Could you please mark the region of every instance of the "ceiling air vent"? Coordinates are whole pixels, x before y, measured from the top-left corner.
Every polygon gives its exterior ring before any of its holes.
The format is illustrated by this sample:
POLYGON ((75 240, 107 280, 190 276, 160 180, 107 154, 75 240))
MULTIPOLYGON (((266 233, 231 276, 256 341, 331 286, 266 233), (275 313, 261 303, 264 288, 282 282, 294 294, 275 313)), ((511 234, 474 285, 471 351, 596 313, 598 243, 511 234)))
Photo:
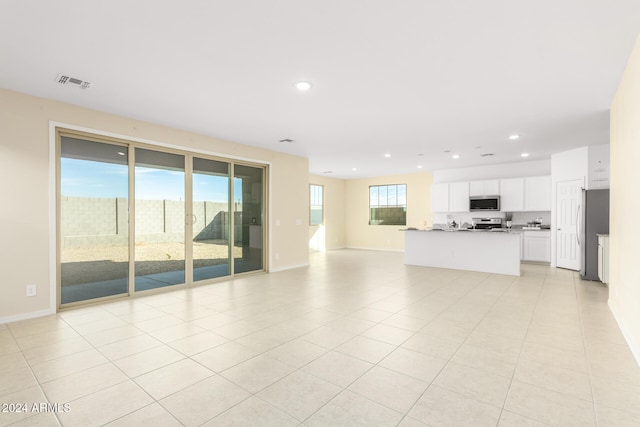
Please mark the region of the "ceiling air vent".
POLYGON ((56 82, 63 85, 75 86, 81 89, 87 89, 91 87, 92 83, 66 75, 62 74, 58 74, 56 78, 56 82))
POLYGON ((487 157, 494 156, 494 153, 484 153, 479 156, 483 157, 487 157))

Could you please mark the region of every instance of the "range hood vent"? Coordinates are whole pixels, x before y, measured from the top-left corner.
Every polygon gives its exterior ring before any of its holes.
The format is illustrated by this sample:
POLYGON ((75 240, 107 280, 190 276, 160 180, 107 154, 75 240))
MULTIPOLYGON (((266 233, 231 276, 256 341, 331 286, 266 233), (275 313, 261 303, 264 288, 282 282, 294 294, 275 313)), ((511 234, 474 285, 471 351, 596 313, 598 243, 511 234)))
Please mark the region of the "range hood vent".
POLYGON ((86 81, 60 73, 56 78, 56 82, 63 85, 75 86, 83 90, 90 88, 93 83, 86 81))

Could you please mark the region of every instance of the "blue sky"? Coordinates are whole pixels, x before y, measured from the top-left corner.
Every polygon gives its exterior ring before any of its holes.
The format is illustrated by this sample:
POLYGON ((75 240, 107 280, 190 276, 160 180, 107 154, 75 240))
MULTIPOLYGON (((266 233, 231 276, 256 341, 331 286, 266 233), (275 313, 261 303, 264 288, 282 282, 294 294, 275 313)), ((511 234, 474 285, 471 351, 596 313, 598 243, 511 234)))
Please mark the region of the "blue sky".
MULTIPOLYGON (((125 199, 128 195, 128 167, 124 165, 66 158, 61 158, 61 194, 65 196, 111 198, 121 197, 125 199)), ((185 200, 184 177, 184 172, 140 167, 136 167, 136 186, 137 198, 141 199, 170 200, 185 200)), ((227 178, 211 175, 195 174, 193 178, 193 201, 205 201, 227 202, 227 178)), ((235 201, 241 199, 241 189, 240 180, 235 179, 235 201)))

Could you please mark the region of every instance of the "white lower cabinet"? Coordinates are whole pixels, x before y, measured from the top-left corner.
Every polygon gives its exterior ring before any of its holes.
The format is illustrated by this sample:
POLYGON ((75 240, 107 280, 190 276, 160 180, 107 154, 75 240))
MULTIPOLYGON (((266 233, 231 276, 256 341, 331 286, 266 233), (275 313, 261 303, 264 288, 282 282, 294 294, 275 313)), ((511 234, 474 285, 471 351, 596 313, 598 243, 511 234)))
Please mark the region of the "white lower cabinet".
POLYGON ((550 231, 523 231, 522 248, 522 260, 527 261, 546 262, 550 262, 551 255, 550 254, 550 231))
POLYGON ((605 283, 609 283, 609 235, 598 235, 598 276, 601 282, 605 283))

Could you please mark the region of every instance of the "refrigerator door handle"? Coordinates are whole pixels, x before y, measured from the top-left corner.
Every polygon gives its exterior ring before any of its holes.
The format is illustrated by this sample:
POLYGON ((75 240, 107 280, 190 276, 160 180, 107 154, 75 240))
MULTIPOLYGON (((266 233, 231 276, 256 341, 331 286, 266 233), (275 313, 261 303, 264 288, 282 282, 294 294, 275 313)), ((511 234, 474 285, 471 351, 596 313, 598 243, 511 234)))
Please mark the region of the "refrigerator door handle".
POLYGON ((580 245, 580 231, 579 222, 581 206, 579 204, 576 212, 576 222, 575 220, 576 228, 576 238, 578 246, 580 245))

